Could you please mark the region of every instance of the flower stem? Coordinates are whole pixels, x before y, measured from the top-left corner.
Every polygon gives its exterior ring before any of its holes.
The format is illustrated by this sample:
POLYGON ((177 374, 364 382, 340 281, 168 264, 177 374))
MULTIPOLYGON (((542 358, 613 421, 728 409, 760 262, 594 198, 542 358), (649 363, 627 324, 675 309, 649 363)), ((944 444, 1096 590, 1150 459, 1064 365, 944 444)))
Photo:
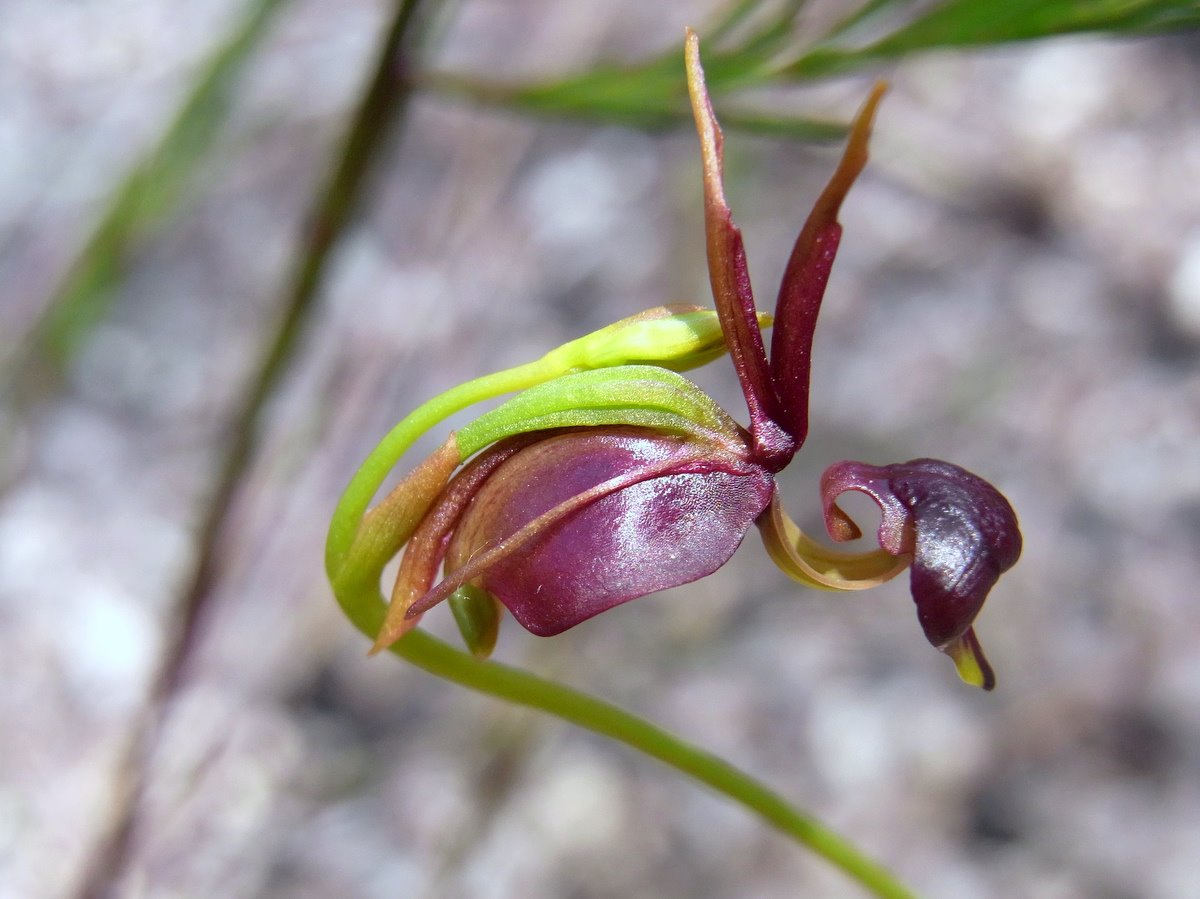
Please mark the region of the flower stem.
POLYGON ((326 568, 331 577, 340 569, 352 545, 372 499, 396 464, 414 442, 434 426, 455 413, 476 403, 535 385, 562 373, 539 360, 462 383, 426 402, 400 421, 384 438, 361 465, 344 492, 333 515, 326 546, 326 568))
MULTIPOLYGON (((781 832, 836 866, 874 895, 886 899, 914 899, 914 895, 888 871, 816 819, 788 803, 782 796, 726 761, 617 706, 557 682, 508 665, 477 659, 420 630, 413 630, 392 646, 390 651, 428 673, 476 691, 545 712, 583 728, 625 744, 672 767, 751 810, 781 832)), ((364 634, 373 637, 382 624, 385 608, 381 603, 365 603, 343 601, 343 610, 364 634)))

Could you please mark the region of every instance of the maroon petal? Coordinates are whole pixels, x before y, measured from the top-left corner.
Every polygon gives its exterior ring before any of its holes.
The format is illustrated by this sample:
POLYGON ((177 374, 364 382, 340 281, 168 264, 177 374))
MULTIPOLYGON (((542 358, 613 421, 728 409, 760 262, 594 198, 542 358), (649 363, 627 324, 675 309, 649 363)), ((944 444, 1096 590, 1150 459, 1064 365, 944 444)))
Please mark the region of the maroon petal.
POLYGON ((536 434, 522 434, 499 442, 471 461, 442 491, 427 511, 409 540, 400 565, 383 625, 371 650, 372 654, 387 648, 418 623, 419 616, 407 616, 414 602, 429 590, 441 565, 450 536, 464 510, 489 477, 504 461, 540 437, 536 434))
POLYGON ((885 82, 877 82, 852 123, 850 136, 839 165, 811 211, 795 243, 784 274, 777 300, 770 361, 772 377, 781 403, 785 422, 798 447, 803 443, 808 433, 808 406, 813 335, 822 301, 843 230, 837 220, 842 201, 866 164, 869 138, 876 110, 886 88, 885 82))
POLYGON ((634 429, 590 429, 561 435, 535 444, 505 463, 478 493, 452 540, 446 557, 449 572, 520 536, 520 550, 505 553, 471 578, 497 597, 528 630, 543 637, 556 634, 621 603, 706 576, 725 563, 769 502, 775 488, 772 476, 763 468, 732 457, 714 456, 710 447, 702 459, 685 440, 634 429), (548 521, 529 533, 530 523, 548 521))
POLYGON ((911 588, 925 635, 934 646, 944 650, 966 633, 999 576, 1017 561, 1023 544, 1015 514, 1007 500, 987 482, 960 467, 939 460, 921 459, 880 467, 848 461, 831 466, 821 480, 828 530, 835 539, 851 539, 857 530, 835 503, 838 494, 853 489, 871 496, 884 512, 878 535, 881 547, 894 554, 912 553, 911 588))
POLYGON ((699 37, 689 28, 685 43, 685 61, 689 94, 701 147, 705 209, 706 245, 711 288, 730 357, 741 384, 749 412, 752 443, 757 460, 775 471, 782 470, 794 455, 796 444, 781 424, 783 412, 769 366, 760 330, 741 231, 735 224, 724 193, 723 176, 723 134, 715 116, 700 60, 699 37))

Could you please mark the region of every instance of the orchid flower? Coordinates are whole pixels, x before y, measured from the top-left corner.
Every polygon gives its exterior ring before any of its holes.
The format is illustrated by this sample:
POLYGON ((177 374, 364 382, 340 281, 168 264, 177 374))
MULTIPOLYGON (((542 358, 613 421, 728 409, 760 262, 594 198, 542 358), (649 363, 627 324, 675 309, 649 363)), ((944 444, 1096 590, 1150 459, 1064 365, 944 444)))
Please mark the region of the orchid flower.
POLYGON ((964 680, 990 690, 995 682, 972 625, 990 589, 1019 556, 1022 541, 1013 509, 995 488, 960 467, 928 458, 882 466, 846 461, 831 466, 820 481, 826 529, 835 542, 862 536, 835 501, 846 491, 864 492, 881 508, 877 550, 853 553, 826 548, 803 533, 783 510, 775 479, 806 439, 812 344, 816 321, 842 231, 837 218, 842 201, 865 164, 872 121, 885 88, 877 83, 854 120, 842 159, 800 232, 785 270, 774 313, 770 358, 761 335, 769 320, 755 309, 743 243, 723 194, 723 138, 706 89, 697 35, 688 30, 685 59, 689 92, 701 145, 708 268, 716 312, 690 307, 661 307, 566 344, 534 363, 461 385, 422 407, 398 425, 362 467, 336 512, 327 549, 327 569, 339 600, 378 590, 383 563, 405 549, 374 651, 399 640, 430 609, 447 599, 468 645, 478 656, 490 655, 505 611, 533 634, 551 636, 627 601, 705 577, 729 560, 752 525, 756 524, 772 559, 792 578, 811 587, 837 591, 869 589, 908 569, 919 621, 930 643, 951 657, 964 680), (393 463, 420 433, 468 404, 514 390, 519 393, 453 434, 369 513, 366 505, 393 463), (749 410, 744 428, 680 372, 729 353, 749 410))

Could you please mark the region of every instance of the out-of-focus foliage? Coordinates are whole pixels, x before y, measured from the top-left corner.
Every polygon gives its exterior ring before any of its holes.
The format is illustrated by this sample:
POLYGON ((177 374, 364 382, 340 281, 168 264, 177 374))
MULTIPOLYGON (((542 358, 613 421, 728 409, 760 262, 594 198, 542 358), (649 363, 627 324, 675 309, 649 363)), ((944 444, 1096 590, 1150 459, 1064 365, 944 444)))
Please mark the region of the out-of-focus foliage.
MULTIPOLYGON (((3 754, 3 831, 20 851, 0 852, 0 878, 16 895, 82 895, 75 887, 107 835, 134 820, 128 851, 103 871, 134 889, 192 895, 366 896, 395 881, 411 894, 471 894, 482 883, 536 898, 653 894, 842 893, 710 799, 535 719, 488 712, 486 733, 464 740, 466 703, 447 714, 445 691, 387 667, 361 667, 318 578, 319 525, 348 469, 389 417, 487 362, 509 363, 652 302, 696 298, 694 163, 690 141, 647 140, 619 128, 543 127, 511 119, 536 115, 685 129, 677 47, 668 47, 686 20, 703 35, 726 127, 819 138, 841 130, 833 123, 788 124, 813 108, 790 86, 898 67, 887 150, 855 220, 834 314, 826 320, 828 405, 814 452, 852 439, 919 451, 930 432, 1001 477, 1037 535, 1000 619, 997 657, 1014 673, 981 705, 940 692, 892 638, 903 603, 822 612, 819 600, 757 575, 754 556, 718 587, 573 639, 501 644, 504 656, 568 675, 620 703, 652 710, 761 773, 790 794, 818 801, 919 887, 956 896, 1191 894, 1195 878, 1200 225, 1188 137, 1197 120, 1194 40, 1054 40, 994 55, 985 50, 998 39, 1100 29, 1105 37, 1196 25, 1195 3, 678 0, 675 3, 422 2, 423 10, 456 18, 444 55, 411 40, 399 85, 419 79, 421 106, 383 109, 358 130, 402 1, 206 0, 196 17, 165 1, 5 4, 3 141, 8 182, 22 181, 2 234, 0 366, 11 348, 47 346, 27 339, 36 310, 57 309, 66 387, 33 409, 6 409, 0 395, 0 602, 5 620, 3 718, 23 722, 3 754), (491 77, 489 59, 544 59, 638 119, 545 101, 541 110, 492 93, 452 94, 491 77), (399 152, 354 157, 375 160, 374 188, 323 218, 372 162, 348 162, 388 126, 405 127, 399 152), (274 11, 225 66, 216 107, 194 101, 255 10, 274 11), (92 147, 99 106, 149 141, 92 147), (783 103, 751 112, 757 85, 783 86, 783 103), (9 152, 12 132, 28 123, 41 130, 22 146, 36 166, 9 152), (937 336, 933 353, 887 354, 888 345, 937 336), (720 28, 679 12, 728 3, 720 28), (186 658, 185 673, 157 690, 157 668, 186 658), (290 301, 306 271, 319 294, 311 305, 290 301), (753 599, 783 589, 798 600, 789 610, 753 599), (883 382, 895 396, 869 409, 860 399, 883 382), (430 76, 454 52, 454 75, 430 76)), ((780 142, 751 146, 741 197, 747 231, 785 237, 807 174, 780 142)))
MULTIPOLYGON (((946 0, 932 4, 901 0, 872 0, 852 10, 821 36, 802 36, 798 20, 806 5, 803 0, 774 3, 758 0, 740 0, 706 30, 705 64, 713 94, 850 73, 905 55, 939 49, 983 46, 1084 32, 1130 35, 1200 27, 1200 8, 1190 0, 946 0)), ((545 84, 508 86, 447 75, 430 76, 429 84, 480 100, 539 114, 598 119, 648 127, 664 127, 688 120, 683 75, 677 63, 683 48, 681 43, 652 58, 630 66, 606 66, 545 84)), ((722 106, 722 119, 727 128, 780 134, 808 141, 840 137, 845 128, 816 118, 722 106)))
POLYGON ((783 77, 810 77, 854 70, 873 62, 934 49, 979 46, 1085 32, 1106 32, 1116 34, 1137 34, 1200 27, 1200 7, 1190 0, 950 0, 927 9, 924 13, 910 18, 885 36, 858 47, 847 46, 842 39, 857 30, 855 26, 873 19, 878 13, 916 4, 887 0, 875 0, 861 11, 779 73, 783 77))
POLYGON ((131 255, 159 222, 171 214, 181 200, 227 118, 241 74, 268 29, 274 15, 288 0, 250 0, 243 18, 229 38, 198 72, 194 86, 159 142, 136 166, 114 195, 114 199, 53 300, 42 323, 41 344, 54 362, 63 363, 85 338, 92 325, 104 317, 113 288, 122 281, 131 255))
MULTIPOLYGON (((805 41, 797 22, 806 5, 805 0, 737 0, 702 31, 706 42, 705 62, 711 93, 720 96, 750 88, 799 82, 855 72, 909 54, 945 48, 974 47, 1080 32, 1131 34, 1200 28, 1200 10, 1192 0, 948 0, 931 4, 900 0, 869 0, 846 14, 822 35, 805 41)), ((44 314, 38 345, 55 365, 61 367, 105 313, 112 290, 119 283, 140 240, 178 204, 224 122, 240 74, 284 0, 249 0, 244 20, 198 75, 196 84, 156 148, 133 169, 44 314)), ((517 85, 443 72, 406 72, 423 89, 536 115, 587 119, 644 128, 674 127, 689 122, 680 40, 649 59, 630 65, 603 65, 547 83, 517 85)), ((845 126, 816 117, 754 109, 723 101, 720 112, 726 129, 774 134, 800 140, 823 141, 841 137, 845 126)), ((325 254, 338 240, 345 219, 303 252, 325 254)), ((356 141, 348 141, 342 153, 353 155, 362 151, 356 141)), ((340 156, 330 163, 333 174, 348 164, 340 156)))

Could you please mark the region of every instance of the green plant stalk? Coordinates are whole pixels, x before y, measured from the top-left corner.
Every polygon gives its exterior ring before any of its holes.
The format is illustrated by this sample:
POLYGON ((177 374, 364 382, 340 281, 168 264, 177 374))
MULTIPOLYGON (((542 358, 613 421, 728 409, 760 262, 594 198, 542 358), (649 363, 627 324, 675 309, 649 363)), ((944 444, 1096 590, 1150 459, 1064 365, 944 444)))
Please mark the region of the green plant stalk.
MULTIPOLYGON (((788 803, 782 796, 726 761, 617 706, 557 682, 496 662, 479 660, 452 647, 421 630, 413 630, 390 648, 394 654, 428 673, 476 691, 551 714, 563 720, 626 745, 664 763, 754 812, 775 828, 844 872, 874 895, 886 899, 916 899, 892 874, 816 819, 788 803)), ((386 607, 381 602, 348 601, 349 594, 340 594, 343 612, 360 631, 373 639, 382 625, 386 607)))
POLYGON ((542 359, 465 382, 423 404, 398 423, 384 438, 361 465, 340 499, 333 516, 326 546, 326 568, 331 577, 341 569, 373 497, 392 469, 418 438, 451 415, 479 402, 536 385, 563 372, 548 367, 542 359))

